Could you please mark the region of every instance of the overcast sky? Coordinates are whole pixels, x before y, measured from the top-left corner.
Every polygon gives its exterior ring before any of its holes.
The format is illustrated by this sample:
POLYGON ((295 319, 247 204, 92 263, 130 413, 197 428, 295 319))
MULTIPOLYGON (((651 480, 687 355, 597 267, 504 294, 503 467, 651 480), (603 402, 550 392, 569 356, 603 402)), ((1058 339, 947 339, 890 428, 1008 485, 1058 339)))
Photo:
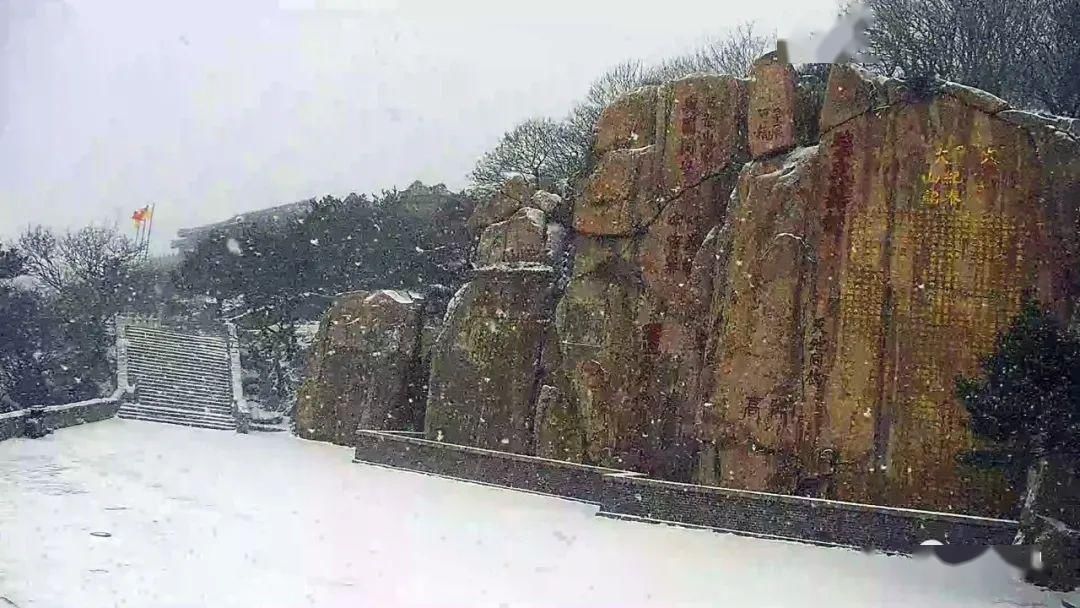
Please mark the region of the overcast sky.
POLYGON ((374 191, 419 180, 462 188, 473 162, 516 122, 535 115, 562 116, 605 68, 629 58, 653 60, 684 51, 744 20, 782 35, 830 23, 837 0, 529 0, 0 0, 0 238, 9 238, 30 222, 66 227, 104 221, 130 231, 131 211, 151 201, 158 204, 154 230, 158 247, 164 250, 177 228, 221 220, 237 213, 325 194, 374 191))

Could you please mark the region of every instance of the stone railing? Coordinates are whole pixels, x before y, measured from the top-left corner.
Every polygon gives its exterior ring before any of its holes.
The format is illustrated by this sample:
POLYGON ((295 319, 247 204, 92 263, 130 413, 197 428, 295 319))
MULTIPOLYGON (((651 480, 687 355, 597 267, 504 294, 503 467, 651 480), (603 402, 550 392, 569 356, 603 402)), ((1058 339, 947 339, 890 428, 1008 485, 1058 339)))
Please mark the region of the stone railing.
POLYGON ((24 436, 26 432, 27 421, 33 418, 39 419, 45 427, 53 430, 106 419, 114 417, 117 413, 121 404, 130 394, 122 388, 116 390, 111 396, 68 404, 45 406, 35 406, 0 414, 0 441, 10 438, 24 436))
POLYGON ((233 413, 236 421, 238 433, 247 433, 250 428, 252 416, 251 409, 244 396, 242 380, 242 370, 238 337, 235 324, 226 321, 225 325, 228 337, 227 342, 230 361, 233 404, 233 413))
POLYGON ((360 430, 356 440, 356 461, 571 499, 597 505, 601 516, 688 525, 750 536, 900 553, 908 553, 921 543, 931 539, 952 544, 1011 545, 1019 527, 1016 521, 871 505, 663 481, 632 472, 431 441, 403 434, 360 430))
POLYGON ((116 370, 117 376, 117 390, 127 394, 131 392, 135 389, 129 384, 128 377, 128 342, 126 332, 126 326, 133 324, 143 322, 140 318, 126 315, 117 315, 114 319, 116 370))

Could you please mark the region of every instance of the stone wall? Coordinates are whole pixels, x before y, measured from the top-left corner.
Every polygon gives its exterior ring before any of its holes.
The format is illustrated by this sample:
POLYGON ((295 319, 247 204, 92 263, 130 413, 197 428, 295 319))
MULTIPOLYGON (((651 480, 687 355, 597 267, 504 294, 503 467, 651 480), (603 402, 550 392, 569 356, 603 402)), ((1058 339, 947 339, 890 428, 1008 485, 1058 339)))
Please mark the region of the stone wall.
POLYGON ((572 263, 560 266, 540 244, 551 218, 520 179, 478 209, 471 226, 479 233, 478 263, 489 270, 461 293, 435 351, 428 411, 427 437, 636 471, 670 480, 896 506, 999 516, 1015 512, 1018 495, 1003 479, 961 464, 973 447, 966 411, 954 396, 954 377, 972 374, 1028 296, 1065 318, 1080 290, 1080 125, 1074 120, 1026 115, 987 93, 945 82, 937 91, 911 91, 900 81, 876 78, 848 65, 834 65, 825 82, 767 57, 756 63, 751 79, 699 75, 629 94, 605 110, 596 129, 594 169, 581 185, 563 232, 572 263), (525 266, 552 270, 551 281, 528 274, 525 266))
MULTIPOLYGON (((119 409, 121 401, 119 397, 112 397, 67 404, 41 407, 45 424, 52 429, 59 429, 86 423, 95 422, 110 418, 115 417, 119 409)), ((25 420, 31 409, 23 409, 0 414, 0 441, 24 435, 25 427, 25 420)))
POLYGON ((909 552, 924 540, 933 539, 957 544, 1010 545, 1018 527, 1015 521, 980 518, 736 490, 663 481, 618 470, 438 442, 387 433, 361 431, 357 439, 356 456, 357 461, 575 499, 600 505, 601 514, 636 517, 699 526, 735 533, 894 552, 909 552))

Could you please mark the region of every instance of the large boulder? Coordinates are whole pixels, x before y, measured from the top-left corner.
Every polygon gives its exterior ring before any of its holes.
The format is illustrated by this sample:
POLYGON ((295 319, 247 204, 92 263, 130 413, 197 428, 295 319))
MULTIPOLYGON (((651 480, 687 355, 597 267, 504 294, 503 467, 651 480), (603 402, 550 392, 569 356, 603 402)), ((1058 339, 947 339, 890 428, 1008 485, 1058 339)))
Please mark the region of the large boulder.
POLYGON ((547 216, 552 217, 561 214, 565 207, 565 201, 561 196, 544 190, 536 191, 530 200, 530 205, 543 211, 547 216))
POLYGON ((513 270, 499 269, 482 270, 458 292, 448 308, 442 330, 433 349, 424 434, 430 439, 530 454, 534 447, 534 407, 540 386, 537 372, 543 343, 548 328, 554 277, 550 267, 534 267, 513 270))
POLYGON ((299 437, 353 446, 357 428, 377 430, 420 430, 424 412, 423 385, 427 375, 419 366, 422 324, 421 301, 417 294, 399 291, 380 291, 347 293, 338 299, 324 317, 313 346, 308 377, 299 391, 296 414, 296 430, 299 437))
POLYGON ((718 460, 701 463, 699 480, 757 489, 776 489, 786 481, 779 479, 796 447, 802 382, 800 360, 804 329, 791 319, 802 307, 802 286, 813 266, 813 254, 807 247, 807 212, 817 197, 817 185, 805 175, 813 173, 816 157, 812 150, 802 149, 800 153, 749 164, 740 177, 724 228, 705 244, 702 271, 709 274, 714 301, 702 308, 707 356, 712 365, 702 370, 700 390, 694 399, 699 408, 694 418, 699 439, 718 460))
MULTIPOLYGON (((719 76, 693 76, 665 85, 654 91, 647 89, 631 95, 633 112, 620 101, 604 111, 598 124, 597 141, 598 166, 587 178, 574 210, 574 228, 579 233, 600 236, 635 236, 646 232, 667 208, 710 181, 733 175, 747 158, 746 124, 747 84, 744 80, 719 76), (655 101, 652 111, 642 111, 639 106, 649 100, 655 101)), ((723 205, 710 205, 710 213, 721 216, 723 205)))
POLYGON ((655 144, 641 148, 613 150, 599 160, 597 168, 586 180, 574 214, 574 227, 578 233, 600 236, 629 236, 647 226, 659 211, 662 201, 655 189, 654 173, 657 160, 657 149, 655 144))
POLYGON ((827 102, 822 107, 819 121, 820 132, 824 133, 856 117, 864 114, 876 108, 885 108, 890 102, 887 88, 883 79, 873 76, 857 66, 846 64, 836 64, 829 74, 826 94, 827 102))
MULTIPOLYGON (((444 440, 627 468, 673 479, 917 508, 1013 516, 1017 491, 1002 476, 964 464, 974 445, 967 413, 954 396, 955 377, 973 375, 1028 295, 1035 297, 1066 319, 1080 294, 1080 146, 1076 121, 1010 110, 999 99, 948 82, 930 91, 844 65, 795 72, 768 57, 757 64, 753 81, 717 76, 696 76, 631 93, 604 111, 597 126, 594 168, 582 183, 566 233, 548 220, 543 250, 571 252, 556 281, 546 265, 534 265, 543 275, 502 262, 535 254, 541 230, 523 225, 528 245, 507 248, 503 226, 480 248, 491 268, 461 292, 436 351, 426 432, 444 440)), ((512 220, 522 207, 558 205, 532 192, 483 225, 512 220)))
POLYGON ((620 97, 602 112, 596 127, 596 137, 593 147, 593 152, 598 158, 613 150, 637 148, 652 144, 657 141, 656 124, 659 87, 648 86, 620 97))
POLYGON ((475 234, 480 233, 485 228, 493 224, 510 218, 521 208, 529 205, 536 190, 523 176, 513 176, 501 185, 499 189, 478 201, 467 223, 470 230, 475 234))
POLYGON ((523 207, 507 220, 490 225, 482 232, 477 248, 474 264, 478 267, 491 266, 501 264, 551 264, 547 249, 548 236, 545 213, 539 209, 528 207, 523 207))

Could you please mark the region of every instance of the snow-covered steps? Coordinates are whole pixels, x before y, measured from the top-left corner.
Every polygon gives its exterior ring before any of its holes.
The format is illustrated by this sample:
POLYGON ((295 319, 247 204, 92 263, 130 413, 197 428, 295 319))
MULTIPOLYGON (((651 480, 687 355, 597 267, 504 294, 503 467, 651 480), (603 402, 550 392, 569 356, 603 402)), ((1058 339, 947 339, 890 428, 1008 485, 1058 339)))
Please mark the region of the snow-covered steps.
POLYGON ((236 426, 235 419, 230 415, 226 416, 213 413, 195 413, 188 410, 148 405, 141 403, 135 404, 123 404, 118 413, 118 417, 123 418, 222 430, 235 430, 236 426))
POLYGON ((122 352, 120 369, 121 381, 135 388, 136 403, 123 404, 118 417, 223 430, 235 430, 237 426, 233 408, 234 383, 229 338, 224 329, 217 335, 212 331, 188 332, 145 319, 118 318, 118 352, 122 352))

